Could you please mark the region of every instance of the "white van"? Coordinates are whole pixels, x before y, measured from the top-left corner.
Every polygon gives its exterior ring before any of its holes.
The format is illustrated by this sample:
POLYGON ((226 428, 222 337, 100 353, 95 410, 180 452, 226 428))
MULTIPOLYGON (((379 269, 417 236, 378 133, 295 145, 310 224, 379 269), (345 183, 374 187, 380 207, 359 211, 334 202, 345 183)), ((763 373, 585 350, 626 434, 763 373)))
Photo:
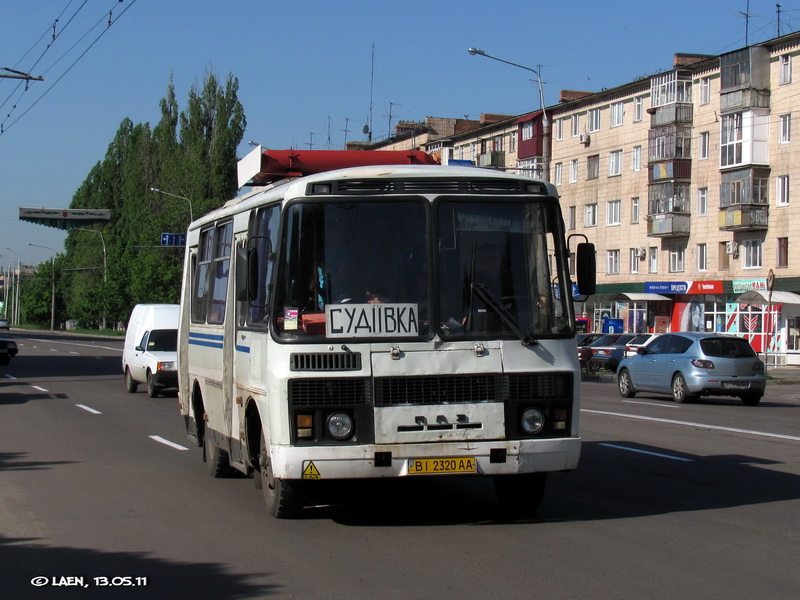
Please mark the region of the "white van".
POLYGON ((126 389, 130 393, 136 393, 139 383, 146 383, 149 398, 157 397, 161 389, 177 387, 177 332, 179 320, 179 305, 169 304, 139 304, 134 307, 127 328, 122 360, 122 369, 125 376, 126 389))

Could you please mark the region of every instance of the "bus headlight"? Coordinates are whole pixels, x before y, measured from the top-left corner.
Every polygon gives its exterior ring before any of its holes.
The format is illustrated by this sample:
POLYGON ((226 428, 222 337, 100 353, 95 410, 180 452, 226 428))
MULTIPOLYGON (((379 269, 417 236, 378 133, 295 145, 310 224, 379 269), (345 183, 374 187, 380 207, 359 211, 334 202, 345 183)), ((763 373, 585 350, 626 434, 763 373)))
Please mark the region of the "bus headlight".
POLYGON ((326 422, 326 426, 329 434, 336 440, 345 440, 351 436, 353 431, 353 420, 351 416, 344 412, 336 412, 329 415, 326 422))
POLYGON ((545 422, 545 417, 542 411, 539 408, 531 407, 524 410, 521 415, 520 424, 521 428, 526 435, 536 435, 543 429, 545 422))

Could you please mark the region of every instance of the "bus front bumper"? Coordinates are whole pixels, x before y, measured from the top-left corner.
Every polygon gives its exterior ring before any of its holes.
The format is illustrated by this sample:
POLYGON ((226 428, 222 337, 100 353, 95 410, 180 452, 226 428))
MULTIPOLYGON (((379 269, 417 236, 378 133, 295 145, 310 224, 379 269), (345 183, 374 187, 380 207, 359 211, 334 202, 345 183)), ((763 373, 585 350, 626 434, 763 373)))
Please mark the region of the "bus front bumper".
POLYGON ((440 443, 346 446, 323 446, 305 447, 273 446, 271 455, 274 476, 283 479, 345 479, 390 478, 418 475, 464 474, 469 475, 499 475, 571 470, 577 466, 581 447, 581 438, 567 438, 503 441, 472 441, 440 443))

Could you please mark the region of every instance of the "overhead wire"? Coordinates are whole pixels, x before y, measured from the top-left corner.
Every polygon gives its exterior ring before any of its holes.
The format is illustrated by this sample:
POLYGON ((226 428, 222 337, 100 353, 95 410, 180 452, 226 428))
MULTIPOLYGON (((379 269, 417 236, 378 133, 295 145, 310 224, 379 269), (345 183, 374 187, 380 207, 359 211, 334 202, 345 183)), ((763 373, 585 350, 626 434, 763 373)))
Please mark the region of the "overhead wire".
MULTIPOLYGON (((13 109, 0 125, 0 136, 2 136, 7 130, 18 122, 50 92, 76 65, 116 22, 135 4, 137 0, 131 0, 119 14, 114 17, 113 8, 104 13, 101 19, 89 28, 87 32, 47 69, 48 71, 68 54, 81 41, 103 21, 107 21, 107 27, 102 30, 97 36, 50 86, 10 124, 6 125, 13 109)), ((122 0, 117 0, 113 6, 117 6, 122 0)), ((78 10, 84 6, 88 0, 85 0, 82 6, 78 10)))

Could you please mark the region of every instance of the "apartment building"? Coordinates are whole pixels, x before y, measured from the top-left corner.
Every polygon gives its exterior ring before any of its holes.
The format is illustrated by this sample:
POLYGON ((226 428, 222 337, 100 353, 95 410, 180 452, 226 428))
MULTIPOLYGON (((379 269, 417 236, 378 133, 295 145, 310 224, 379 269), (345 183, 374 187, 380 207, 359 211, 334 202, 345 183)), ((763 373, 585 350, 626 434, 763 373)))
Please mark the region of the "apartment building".
POLYGON ((483 119, 476 127, 420 142, 419 149, 439 151, 445 158, 547 178, 559 189, 568 234, 583 234, 597 246, 598 293, 577 307, 589 329, 640 332, 694 330, 726 332, 744 336, 773 363, 800 364, 800 259, 793 258, 789 247, 800 246, 800 239, 790 233, 800 231, 798 135, 792 140, 792 121, 800 112, 800 34, 792 34, 717 56, 676 54, 670 69, 600 92, 561 91, 559 104, 545 109, 550 131, 544 131, 542 110, 520 116, 483 119))

